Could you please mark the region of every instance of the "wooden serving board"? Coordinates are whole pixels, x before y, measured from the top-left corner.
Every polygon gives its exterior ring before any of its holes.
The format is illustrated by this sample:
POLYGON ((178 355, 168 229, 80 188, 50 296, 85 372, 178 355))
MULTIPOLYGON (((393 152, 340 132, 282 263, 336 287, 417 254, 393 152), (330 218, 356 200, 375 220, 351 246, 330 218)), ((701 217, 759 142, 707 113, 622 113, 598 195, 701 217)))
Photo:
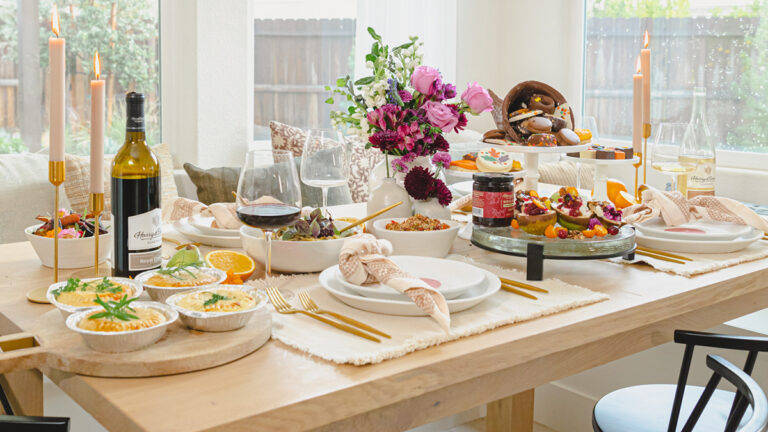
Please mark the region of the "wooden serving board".
POLYGON ((0 337, 0 347, 4 352, 0 353, 0 373, 33 368, 48 367, 78 374, 102 377, 146 377, 176 374, 210 368, 233 361, 251 353, 268 341, 271 336, 271 317, 269 311, 259 310, 244 328, 227 332, 203 332, 189 329, 179 320, 170 325, 165 335, 153 345, 140 350, 122 353, 102 353, 90 349, 79 334, 68 329, 60 312, 54 308, 40 317, 33 332, 0 337))

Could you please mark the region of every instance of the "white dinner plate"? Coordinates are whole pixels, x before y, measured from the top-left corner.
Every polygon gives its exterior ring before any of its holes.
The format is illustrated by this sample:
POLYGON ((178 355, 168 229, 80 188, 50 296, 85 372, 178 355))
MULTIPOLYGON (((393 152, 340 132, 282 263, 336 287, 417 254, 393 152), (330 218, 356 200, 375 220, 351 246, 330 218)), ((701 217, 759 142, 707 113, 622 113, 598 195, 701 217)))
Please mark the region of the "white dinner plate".
POLYGON ((205 245, 218 247, 235 248, 241 248, 242 244, 240 236, 214 236, 206 234, 189 224, 187 217, 173 223, 173 226, 177 231, 188 239, 194 242, 198 242, 205 245))
MULTIPOLYGON (((419 256, 393 256, 389 258, 403 270, 414 277, 421 279, 441 292, 446 299, 456 298, 468 290, 482 284, 486 278, 481 268, 459 261, 419 256)), ((365 286, 351 283, 345 280, 337 264, 334 277, 349 290, 365 297, 409 301, 407 296, 386 285, 378 283, 365 286)))
POLYGON ((581 144, 573 146, 538 147, 534 146, 516 145, 503 145, 483 142, 479 142, 477 147, 492 147, 506 151, 510 153, 565 153, 578 152, 586 150, 590 147, 590 143, 581 144))
POLYGON ((463 196, 472 194, 473 190, 473 182, 472 180, 466 181, 454 183, 450 187, 455 191, 457 195, 463 196))
POLYGON ((203 234, 215 236, 228 236, 239 237, 239 227, 236 229, 230 229, 212 228, 212 222, 216 219, 211 216, 204 216, 197 214, 188 218, 188 223, 193 227, 197 229, 203 234))
POLYGON ((661 217, 657 217, 634 226, 645 235, 659 238, 684 240, 707 241, 730 240, 749 235, 753 228, 750 226, 726 222, 708 221, 698 221, 672 227, 666 225, 661 217))
MULTIPOLYGON (((319 281, 322 287, 339 300, 352 307, 370 312, 390 315, 413 316, 428 316, 416 304, 409 300, 408 301, 372 298, 361 296, 345 288, 335 277, 335 268, 331 267, 323 271, 319 276, 319 281)), ((448 308, 451 313, 456 313, 475 306, 497 292, 501 286, 499 278, 490 272, 481 269, 485 275, 485 280, 482 284, 467 291, 458 297, 447 301, 448 308)))
POLYGON ((730 240, 693 240, 661 238, 650 236, 639 231, 636 231, 636 241, 638 245, 669 252, 712 254, 721 253, 732 253, 744 249, 762 238, 763 233, 753 228, 748 235, 743 236, 730 240))

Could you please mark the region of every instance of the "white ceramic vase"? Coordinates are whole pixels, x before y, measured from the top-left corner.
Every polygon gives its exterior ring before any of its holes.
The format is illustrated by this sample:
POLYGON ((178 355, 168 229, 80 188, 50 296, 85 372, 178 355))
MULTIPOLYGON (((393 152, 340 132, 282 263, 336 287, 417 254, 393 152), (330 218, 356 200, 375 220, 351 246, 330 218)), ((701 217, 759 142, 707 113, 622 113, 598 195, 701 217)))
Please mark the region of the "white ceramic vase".
POLYGON ((366 227, 368 231, 375 235, 373 224, 377 219, 394 218, 406 218, 411 216, 410 196, 402 186, 398 185, 395 179, 386 177, 381 180, 381 184, 372 190, 367 205, 367 214, 373 213, 383 208, 401 201, 404 203, 367 222, 366 227))
POLYGON ((420 214, 431 218, 443 220, 449 220, 451 217, 451 213, 448 207, 443 206, 439 203, 437 198, 431 198, 427 200, 413 200, 414 214, 420 214))

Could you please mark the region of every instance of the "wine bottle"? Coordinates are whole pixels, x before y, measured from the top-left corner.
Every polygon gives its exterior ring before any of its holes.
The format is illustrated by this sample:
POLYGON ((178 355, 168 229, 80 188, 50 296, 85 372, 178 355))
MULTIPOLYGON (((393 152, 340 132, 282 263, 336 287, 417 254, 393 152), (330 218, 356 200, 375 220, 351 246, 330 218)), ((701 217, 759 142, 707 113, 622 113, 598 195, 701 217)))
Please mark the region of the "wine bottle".
POLYGON ((689 125, 684 136, 683 147, 678 162, 693 166, 694 170, 686 175, 681 181, 685 183, 681 186, 681 190, 687 190, 687 198, 692 198, 698 195, 715 195, 715 173, 716 169, 715 150, 715 143, 708 126, 705 110, 706 102, 706 89, 702 87, 695 87, 693 94, 693 104, 691 118, 689 125))
POLYGON ((143 105, 144 94, 131 92, 126 94, 126 135, 124 144, 118 151, 112 163, 111 178, 111 196, 114 239, 113 276, 132 277, 143 271, 161 267, 161 245, 162 241, 160 199, 160 169, 157 157, 146 143, 143 105))

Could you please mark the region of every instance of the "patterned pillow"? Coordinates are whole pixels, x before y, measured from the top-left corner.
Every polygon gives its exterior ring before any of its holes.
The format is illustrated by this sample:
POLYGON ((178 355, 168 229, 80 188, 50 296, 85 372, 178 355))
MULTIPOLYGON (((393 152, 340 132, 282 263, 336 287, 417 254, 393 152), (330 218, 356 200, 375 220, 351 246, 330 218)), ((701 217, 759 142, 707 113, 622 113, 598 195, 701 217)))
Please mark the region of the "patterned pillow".
MULTIPOLYGON (((349 140, 350 171, 348 182, 349 190, 353 201, 357 203, 366 202, 369 195, 369 177, 375 165, 384 159, 383 154, 375 149, 366 149, 363 140, 349 140)), ((271 120, 270 125, 273 150, 285 150, 293 152, 294 156, 301 156, 306 138, 306 134, 302 129, 277 122, 271 120)))
MULTIPOLYGON (((70 202, 70 206, 74 211, 81 212, 87 210, 90 185, 90 164, 89 157, 70 155, 65 155, 66 177, 64 184, 66 195, 70 202)), ((177 189, 173 174, 173 161, 167 144, 160 144, 152 148, 159 161, 161 173, 161 208, 169 205, 178 195, 177 189)), ((111 166, 114 155, 105 156, 104 163, 104 176, 105 184, 104 189, 105 209, 102 215, 107 219, 111 217, 111 166)))

